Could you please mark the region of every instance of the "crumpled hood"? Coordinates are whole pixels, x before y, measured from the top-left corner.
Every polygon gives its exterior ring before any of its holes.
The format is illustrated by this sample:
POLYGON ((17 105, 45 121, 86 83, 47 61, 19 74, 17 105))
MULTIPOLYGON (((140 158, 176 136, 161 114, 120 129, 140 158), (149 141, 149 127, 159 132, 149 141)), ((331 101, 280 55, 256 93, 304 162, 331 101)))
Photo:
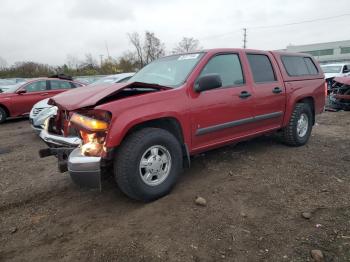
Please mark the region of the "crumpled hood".
POLYGON ((55 96, 50 99, 49 104, 53 105, 57 105, 62 108, 69 111, 77 109, 96 105, 100 101, 105 98, 111 95, 115 94, 123 89, 133 86, 148 88, 153 88, 161 90, 170 88, 151 84, 135 82, 130 83, 126 82, 127 83, 118 83, 111 85, 89 86, 81 87, 68 91, 59 94, 55 96))
POLYGON ((349 85, 350 85, 350 78, 349 76, 347 77, 337 77, 332 80, 334 81, 342 84, 349 85))

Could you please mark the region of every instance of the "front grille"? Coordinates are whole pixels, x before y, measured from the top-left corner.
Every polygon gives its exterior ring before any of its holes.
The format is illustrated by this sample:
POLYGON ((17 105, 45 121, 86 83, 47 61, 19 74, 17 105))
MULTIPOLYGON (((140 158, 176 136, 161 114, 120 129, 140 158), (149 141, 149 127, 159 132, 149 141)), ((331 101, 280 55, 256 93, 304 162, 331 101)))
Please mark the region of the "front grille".
POLYGON ((33 109, 33 115, 34 117, 38 115, 44 108, 37 108, 33 109))

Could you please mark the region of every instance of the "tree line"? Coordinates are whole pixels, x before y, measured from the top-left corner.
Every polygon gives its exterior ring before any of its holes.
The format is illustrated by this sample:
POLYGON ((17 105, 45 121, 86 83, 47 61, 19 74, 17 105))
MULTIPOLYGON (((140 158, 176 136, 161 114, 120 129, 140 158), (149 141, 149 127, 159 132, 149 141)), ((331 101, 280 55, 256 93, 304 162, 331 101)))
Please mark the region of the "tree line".
POLYGON ((201 49, 199 41, 191 37, 183 37, 181 41, 177 43, 176 47, 171 52, 167 52, 164 43, 152 32, 146 31, 143 36, 136 32, 128 34, 128 38, 133 49, 125 52, 119 57, 115 58, 111 56, 103 59, 101 55, 99 62, 91 53, 86 54, 84 59, 80 59, 73 55, 67 55, 66 61, 63 65, 57 66, 53 66, 32 61, 25 61, 17 62, 10 66, 8 66, 5 60, 0 57, 0 78, 14 78, 19 77, 28 78, 46 76, 63 73, 64 74, 72 76, 87 75, 95 75, 99 74, 103 75, 137 71, 144 66, 156 59, 170 53, 175 54, 195 51, 201 49))

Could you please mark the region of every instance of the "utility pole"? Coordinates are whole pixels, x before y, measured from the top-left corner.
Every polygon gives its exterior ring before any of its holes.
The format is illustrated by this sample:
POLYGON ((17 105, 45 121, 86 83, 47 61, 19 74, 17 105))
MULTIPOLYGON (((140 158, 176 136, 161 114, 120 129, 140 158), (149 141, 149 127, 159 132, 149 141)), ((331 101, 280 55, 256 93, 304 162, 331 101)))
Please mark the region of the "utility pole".
POLYGON ((107 43, 107 41, 105 41, 106 50, 107 52, 107 56, 108 60, 110 60, 110 56, 109 49, 107 43))
POLYGON ((246 43, 247 45, 247 28, 243 28, 243 48, 246 48, 247 47, 246 43))
POLYGON ((103 54, 98 55, 100 56, 100 65, 102 68, 103 58, 103 54))

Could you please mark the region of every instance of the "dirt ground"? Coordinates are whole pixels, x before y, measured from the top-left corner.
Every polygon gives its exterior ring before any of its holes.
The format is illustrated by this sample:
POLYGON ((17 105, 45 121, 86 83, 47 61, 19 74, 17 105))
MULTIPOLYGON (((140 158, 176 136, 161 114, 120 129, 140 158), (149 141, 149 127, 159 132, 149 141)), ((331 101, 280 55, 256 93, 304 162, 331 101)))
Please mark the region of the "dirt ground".
POLYGON ((275 136, 268 136, 211 151, 192 158, 192 168, 186 170, 171 194, 155 202, 146 204, 133 201, 124 196, 113 183, 105 183, 103 193, 80 189, 72 183, 68 175, 57 173, 55 157, 39 159, 37 151, 45 146, 30 128, 27 120, 13 120, 0 126, 0 261, 216 261, 312 261, 309 250, 318 249, 322 251, 326 261, 350 261, 350 112, 328 112, 318 117, 311 139, 305 147, 293 148, 281 144, 275 136), (193 202, 197 195, 207 199, 207 206, 198 206, 193 202), (311 212, 311 219, 306 219, 301 216, 302 212, 311 212))

